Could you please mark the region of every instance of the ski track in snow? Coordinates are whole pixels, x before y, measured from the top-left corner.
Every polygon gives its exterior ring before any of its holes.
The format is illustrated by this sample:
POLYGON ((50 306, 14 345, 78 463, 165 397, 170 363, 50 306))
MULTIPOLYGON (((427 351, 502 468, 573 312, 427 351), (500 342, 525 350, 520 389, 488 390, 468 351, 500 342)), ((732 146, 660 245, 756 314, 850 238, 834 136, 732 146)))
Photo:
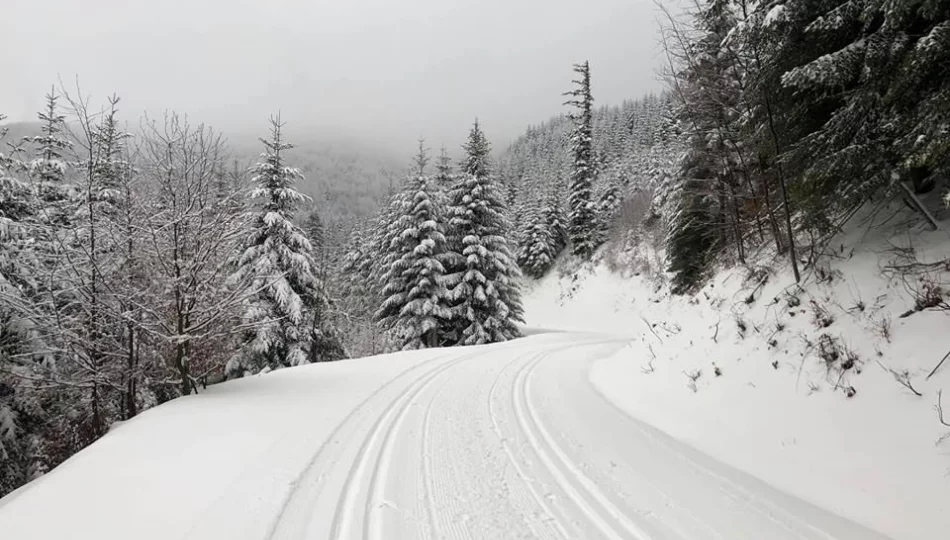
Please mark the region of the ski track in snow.
POLYGON ((566 494, 571 498, 605 537, 614 540, 650 540, 649 536, 639 527, 626 518, 623 513, 611 503, 590 479, 567 458, 540 422, 530 400, 529 379, 532 371, 544 357, 540 357, 528 363, 521 369, 513 387, 515 410, 524 433, 537 454, 542 459, 566 494), (616 522, 617 527, 610 522, 616 522))
POLYGON ((503 380, 499 374, 489 391, 489 415, 491 419, 493 430, 497 436, 502 442, 505 452, 512 466, 516 471, 517 475, 526 485, 533 499, 541 510, 550 517, 555 526, 560 537, 568 540, 570 536, 563 524, 562 519, 555 515, 549 504, 545 500, 543 496, 539 493, 530 477, 519 464, 518 460, 512 450, 510 440, 505 438, 500 427, 497 414, 493 411, 492 406, 493 396, 499 384, 503 380))
MULTIPOLYGON (((614 540, 881 540, 885 537, 786 494, 722 464, 632 418, 606 400, 587 378, 593 363, 623 347, 627 341, 593 334, 548 334, 494 346, 444 350, 398 371, 343 415, 329 433, 309 432, 301 425, 295 433, 277 430, 262 448, 267 450, 206 503, 183 514, 194 523, 174 535, 160 530, 116 530, 115 538, 263 538, 267 540, 392 540, 425 538, 433 540, 566 539, 614 540), (263 515, 241 510, 254 507, 256 478, 266 474, 273 463, 296 463, 299 470, 285 468, 283 500, 263 515)), ((301 403, 310 408, 334 406, 316 393, 301 403)), ((3 511, 15 513, 25 497, 12 500, 3 511)), ((34 528, 35 538, 58 538, 34 528)), ((3 533, 4 513, 0 511, 0 537, 3 533)))

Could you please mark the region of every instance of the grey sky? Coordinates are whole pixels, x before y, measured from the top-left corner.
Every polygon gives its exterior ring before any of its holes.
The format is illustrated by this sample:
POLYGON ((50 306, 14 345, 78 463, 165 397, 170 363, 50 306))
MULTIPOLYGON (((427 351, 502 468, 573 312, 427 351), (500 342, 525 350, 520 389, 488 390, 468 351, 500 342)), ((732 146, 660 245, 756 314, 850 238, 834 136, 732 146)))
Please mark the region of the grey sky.
POLYGON ((595 97, 599 104, 612 103, 660 89, 655 72, 660 61, 653 0, 43 0, 13 0, 5 3, 0 20, 0 45, 7 68, 0 86, 0 110, 16 121, 33 118, 48 87, 60 76, 69 83, 78 74, 85 90, 98 99, 114 91, 122 97, 125 116, 134 119, 143 111, 177 110, 227 131, 265 130, 266 116, 280 108, 292 132, 311 131, 318 136, 356 138, 404 151, 420 133, 434 146, 458 144, 474 117, 479 117, 496 146, 503 146, 528 126, 563 110, 561 92, 570 89, 571 62, 590 59, 595 97))

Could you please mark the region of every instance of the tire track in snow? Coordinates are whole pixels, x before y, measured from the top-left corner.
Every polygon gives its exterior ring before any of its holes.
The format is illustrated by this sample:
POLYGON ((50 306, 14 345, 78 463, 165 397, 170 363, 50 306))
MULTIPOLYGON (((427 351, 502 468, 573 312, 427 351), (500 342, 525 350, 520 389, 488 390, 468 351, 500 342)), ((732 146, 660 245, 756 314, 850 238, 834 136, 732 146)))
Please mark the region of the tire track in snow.
POLYGON ((386 445, 397 422, 392 420, 394 416, 402 418, 416 396, 424 390, 439 374, 468 359, 478 355, 477 353, 451 360, 419 377, 390 404, 371 429, 358 451, 345 482, 330 529, 330 539, 353 540, 361 535, 365 540, 371 532, 376 532, 377 528, 370 526, 371 511, 373 503, 373 479, 379 477, 381 465, 384 461, 388 467, 389 460, 384 460, 384 446, 388 446, 388 451, 392 450, 391 445, 386 445), (356 531, 359 518, 357 508, 360 491, 364 489, 368 480, 370 485, 362 517, 363 521, 361 531, 356 531), (368 472, 371 451, 381 437, 383 440, 372 471, 368 472))
POLYGON ((544 357, 540 357, 525 364, 516 375, 512 391, 512 399, 514 403, 514 411, 528 442, 560 487, 581 510, 594 526, 607 538, 614 540, 651 540, 649 535, 640 527, 634 523, 602 493, 600 489, 566 456, 540 422, 537 414, 530 402, 530 392, 529 375, 544 357))
MULTIPOLYGON (((315 452, 292 484, 292 488, 287 494, 276 517, 269 528, 264 540, 274 540, 286 538, 303 538, 306 531, 306 520, 302 519, 319 496, 321 491, 316 478, 312 478, 321 460, 333 444, 337 442, 340 433, 371 405, 382 394, 410 374, 440 361, 445 361, 444 357, 434 357, 411 367, 400 373, 376 389, 353 409, 334 429, 315 452)), ((412 384, 438 368, 437 367, 414 379, 412 384)), ((390 403, 390 407, 398 401, 402 394, 390 403)))

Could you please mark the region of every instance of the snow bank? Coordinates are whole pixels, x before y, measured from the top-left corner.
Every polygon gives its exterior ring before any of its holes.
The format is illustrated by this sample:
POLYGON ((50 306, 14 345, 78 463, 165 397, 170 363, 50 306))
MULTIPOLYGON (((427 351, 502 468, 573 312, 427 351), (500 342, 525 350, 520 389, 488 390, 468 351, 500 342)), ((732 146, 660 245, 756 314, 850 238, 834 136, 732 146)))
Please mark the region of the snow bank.
POLYGON ((939 425, 934 409, 938 389, 948 389, 945 405, 950 408, 950 363, 928 381, 924 378, 949 349, 946 312, 924 311, 900 319, 916 303, 912 291, 922 289, 920 280, 946 283, 946 272, 928 273, 907 280, 885 278, 881 270, 891 262, 893 245, 912 246, 917 259, 933 261, 950 255, 950 236, 941 232, 878 239, 859 231, 840 242, 838 259, 820 273, 830 280, 811 275, 803 290, 795 292, 790 271, 773 272, 759 289, 746 268, 723 272, 694 297, 673 297, 641 277, 621 277, 600 266, 567 279, 551 275, 534 285, 525 302, 527 324, 544 328, 611 332, 630 335, 631 345, 613 357, 597 363, 590 376, 604 396, 628 413, 732 466, 749 473, 785 491, 898 539, 943 539, 950 528, 950 442, 935 444, 948 430, 939 425), (841 358, 831 370, 819 357, 823 334, 837 342, 841 358), (918 396, 897 382, 891 371, 906 372, 918 396), (849 370, 839 369, 849 352, 855 363, 849 370))

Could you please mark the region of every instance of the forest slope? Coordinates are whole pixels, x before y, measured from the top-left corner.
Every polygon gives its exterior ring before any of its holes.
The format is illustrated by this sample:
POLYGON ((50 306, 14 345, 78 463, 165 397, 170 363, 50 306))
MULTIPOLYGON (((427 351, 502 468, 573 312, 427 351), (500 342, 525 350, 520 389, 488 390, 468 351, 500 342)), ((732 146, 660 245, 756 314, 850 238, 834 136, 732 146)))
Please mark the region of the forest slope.
POLYGON ((608 244, 593 264, 569 273, 570 261, 560 261, 560 267, 532 286, 525 303, 528 324, 549 329, 610 332, 632 337, 627 347, 593 367, 593 384, 629 414, 710 455, 790 493, 897 538, 943 538, 950 527, 950 442, 940 443, 950 430, 941 424, 934 409, 942 389, 950 387, 950 364, 928 376, 950 347, 942 338, 948 317, 938 291, 947 284, 946 266, 939 263, 950 256, 950 235, 945 231, 927 231, 905 208, 855 220, 850 231, 833 241, 835 255, 816 266, 799 290, 787 265, 761 256, 756 264, 722 269, 694 295, 671 295, 661 254, 644 242, 621 254, 608 244))

